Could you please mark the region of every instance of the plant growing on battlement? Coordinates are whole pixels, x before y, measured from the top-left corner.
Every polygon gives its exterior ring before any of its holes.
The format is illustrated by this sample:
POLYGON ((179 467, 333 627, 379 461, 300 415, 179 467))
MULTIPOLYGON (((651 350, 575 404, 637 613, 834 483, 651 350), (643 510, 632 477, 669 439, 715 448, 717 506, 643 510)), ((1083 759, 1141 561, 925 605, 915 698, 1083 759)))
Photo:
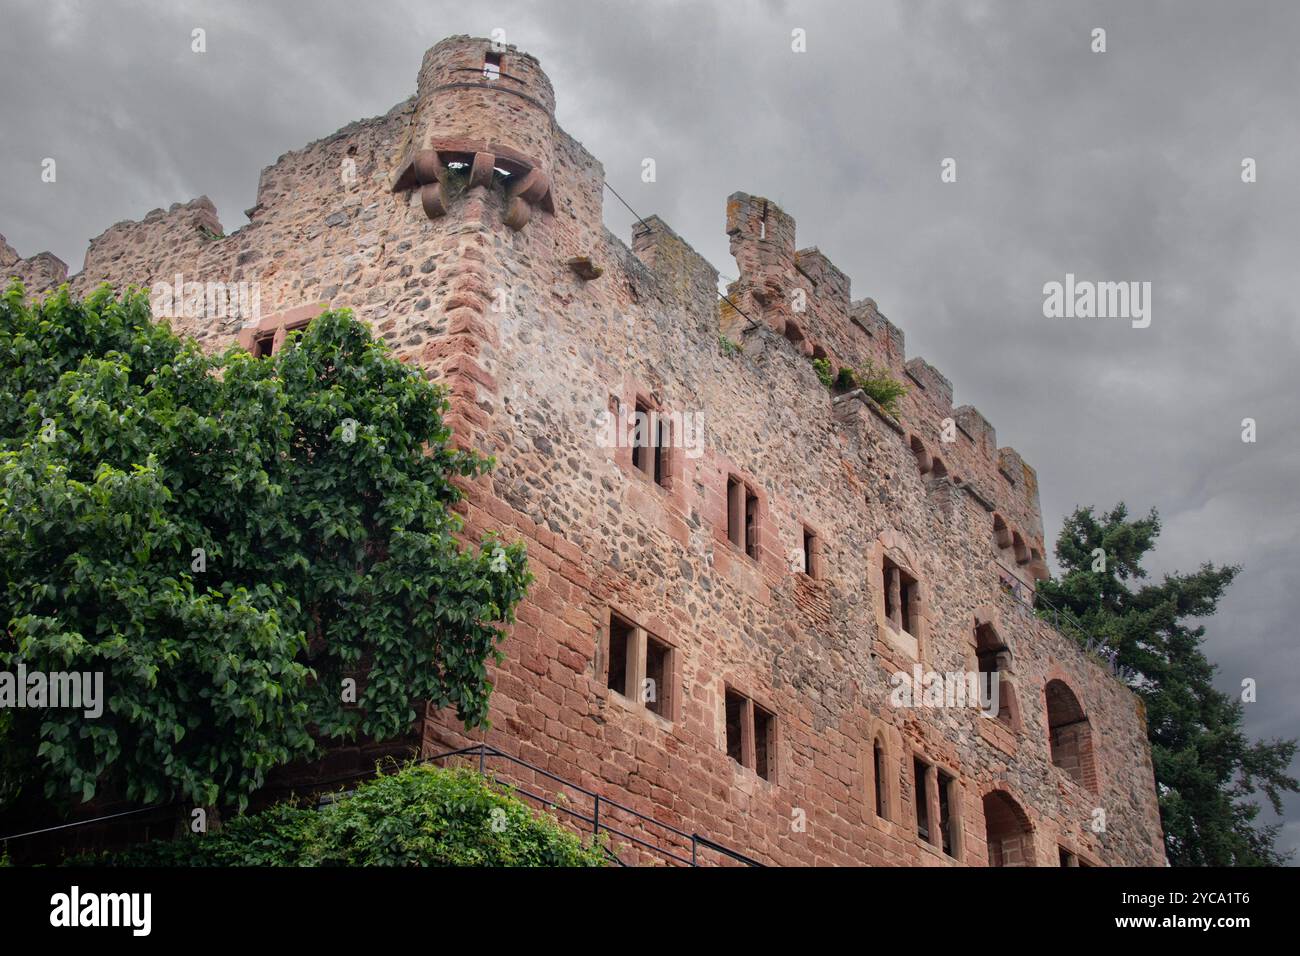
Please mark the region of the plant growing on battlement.
POLYGON ((877 366, 869 360, 861 370, 843 366, 833 373, 830 361, 824 358, 813 358, 812 362, 818 378, 825 387, 833 391, 847 391, 860 388, 894 418, 899 416, 899 399, 907 393, 907 386, 890 375, 887 369, 877 366))
POLYGON ((814 358, 812 362, 815 372, 820 382, 828 389, 834 388, 834 377, 830 361, 824 358, 814 358))
POLYGON ((886 368, 879 366, 868 360, 865 366, 854 371, 857 386, 880 405, 887 412, 895 417, 900 414, 899 401, 908 391, 907 386, 891 376, 886 368))
POLYGON ((485 667, 530 580, 523 547, 484 538, 477 547, 461 545, 460 482, 486 473, 490 461, 452 445, 444 391, 393 357, 348 311, 325 312, 268 360, 235 348, 213 357, 153 321, 146 294, 135 289, 117 299, 106 286, 79 303, 62 290, 33 305, 16 282, 0 297, 0 671, 103 673, 103 715, 89 720, 80 709, 12 709, 0 729, 0 805, 22 787, 24 799, 88 800, 98 792, 143 801, 178 799, 201 805, 244 802, 276 766, 315 753, 323 743, 408 734, 423 702, 454 710, 467 725, 485 724, 491 687, 485 667))
POLYGON ((734 357, 740 353, 741 349, 739 345, 724 334, 719 334, 719 348, 722 354, 729 358, 734 357))

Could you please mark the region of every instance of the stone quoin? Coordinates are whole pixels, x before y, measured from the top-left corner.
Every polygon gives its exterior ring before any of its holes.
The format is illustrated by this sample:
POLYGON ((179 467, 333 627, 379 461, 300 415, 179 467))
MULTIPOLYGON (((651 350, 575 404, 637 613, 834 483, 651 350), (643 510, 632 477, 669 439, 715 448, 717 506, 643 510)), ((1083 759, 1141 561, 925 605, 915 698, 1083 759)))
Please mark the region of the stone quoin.
MULTIPOLYGON (((498 468, 468 488, 466 540, 492 528, 525 542, 536 580, 502 646, 506 662, 492 670, 491 730, 466 733, 451 714, 427 711, 416 732, 424 754, 483 741, 688 833, 700 833, 766 863, 856 865, 1163 865, 1165 859, 1142 703, 1108 668, 1026 606, 1046 568, 1036 473, 973 406, 953 406, 953 384, 923 358, 905 356, 903 332, 868 299, 851 299, 849 278, 816 248, 797 248, 794 218, 769 200, 737 191, 719 206, 739 275, 720 298, 717 271, 656 215, 636 222, 629 247, 603 227, 604 168, 554 121, 555 93, 536 59, 517 49, 457 35, 425 54, 414 96, 382 116, 353 123, 263 169, 249 223, 227 237, 206 197, 114 225, 93 240, 78 275, 47 253, 23 260, 0 238, 0 272, 41 293, 66 281, 78 296, 105 282, 148 289, 156 282, 257 283, 261 316, 177 314, 170 324, 211 351, 238 341, 271 353, 324 306, 349 307, 399 356, 448 388, 455 441, 496 456, 498 468), (923 671, 997 673, 1000 691, 996 717, 972 707, 891 707, 890 675, 923 671), (705 422, 696 455, 669 433, 655 450, 601 440, 609 415, 705 422), (892 416, 860 391, 827 389, 811 360, 855 368, 873 363, 910 387, 892 416)), ((327 757, 320 777, 367 756, 360 750, 327 757)), ((647 832, 612 810, 610 822, 634 834, 647 832)))

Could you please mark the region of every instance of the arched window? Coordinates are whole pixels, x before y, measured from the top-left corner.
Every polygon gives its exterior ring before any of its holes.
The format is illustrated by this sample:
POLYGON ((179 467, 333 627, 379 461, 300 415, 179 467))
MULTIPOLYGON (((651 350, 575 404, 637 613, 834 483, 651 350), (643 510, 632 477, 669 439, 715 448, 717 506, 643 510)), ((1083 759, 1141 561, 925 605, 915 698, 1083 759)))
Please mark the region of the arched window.
POLYGON ((983 803, 989 866, 996 867, 1019 867, 1036 865, 1033 842, 1033 830, 1027 815, 1014 798, 1000 790, 993 790, 984 796, 983 803))
POLYGON ((912 435, 910 441, 910 446, 913 453, 916 458, 919 470, 922 475, 928 474, 933 466, 933 461, 922 440, 918 436, 912 435))
POLYGON ((993 517, 994 548, 1000 552, 1009 549, 1012 543, 1011 534, 1007 524, 1000 514, 995 513, 993 517))
POLYGON ((1098 787, 1090 725, 1087 717, 1075 694, 1063 680, 1053 679, 1046 684, 1045 693, 1048 722, 1050 754, 1052 763, 1063 770, 1077 783, 1095 792, 1098 787))
POLYGON ((1015 732, 1020 730, 1019 712, 1014 683, 1011 673, 1011 654, 1009 648, 991 624, 983 623, 976 628, 975 637, 977 664, 981 682, 980 689, 982 698, 991 702, 993 693, 997 695, 997 719, 1005 726, 1015 732))

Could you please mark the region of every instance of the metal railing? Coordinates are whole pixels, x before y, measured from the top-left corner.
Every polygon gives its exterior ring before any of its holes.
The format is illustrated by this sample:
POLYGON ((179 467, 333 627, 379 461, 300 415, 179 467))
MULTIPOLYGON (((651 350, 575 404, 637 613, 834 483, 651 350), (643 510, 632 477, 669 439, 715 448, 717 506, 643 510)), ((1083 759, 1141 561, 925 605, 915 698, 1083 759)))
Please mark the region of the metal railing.
POLYGON ((1010 579, 1004 576, 999 576, 1003 591, 1039 616, 1051 621, 1058 630, 1063 630, 1060 623, 1064 622, 1085 638, 1090 636, 1082 623, 1068 611, 1058 608, 1035 588, 1031 589, 1020 580, 1018 572, 1001 561, 995 559, 995 564, 1010 575, 1010 579), (1043 611, 1050 612, 1043 615, 1043 611))
MULTIPOLYGON (((628 866, 608 845, 598 840, 602 832, 618 838, 674 863, 686 866, 700 866, 700 850, 708 850, 745 865, 759 867, 763 864, 737 851, 697 833, 690 833, 635 810, 615 800, 577 785, 549 771, 486 744, 478 744, 420 759, 419 764, 429 764, 460 757, 477 758, 478 773, 504 784, 515 793, 537 802, 554 813, 564 814, 576 822, 590 827, 593 838, 612 861, 621 866, 628 866), (488 760, 502 760, 541 776, 590 799, 592 804, 590 814, 564 805, 557 796, 550 798, 508 781, 500 781, 488 772, 488 760), (663 846, 629 833, 613 824, 611 811, 626 814, 635 819, 632 825, 618 821, 623 826, 639 827, 648 836, 647 826, 662 831, 667 835, 664 842, 677 845, 663 846)), ((58 831, 75 829, 165 808, 166 803, 149 806, 0 837, 0 847, 6 848, 10 842, 58 831)), ((365 770, 309 784, 314 789, 384 774, 384 770, 365 770)))
MULTIPOLYGON (((489 776, 487 764, 490 759, 499 759, 528 770, 590 799, 592 811, 588 814, 515 784, 505 781, 515 793, 536 801, 553 812, 563 813, 575 821, 590 826, 594 840, 603 832, 626 841, 676 864, 695 867, 700 865, 700 850, 710 850, 747 866, 761 867, 765 865, 698 833, 690 833, 646 815, 608 797, 582 787, 542 768, 486 744, 477 745, 436 755, 420 761, 427 763, 458 757, 477 757, 479 773, 489 776), (627 832, 611 824, 611 810, 630 815, 645 829, 646 825, 664 831, 682 844, 670 847, 661 846, 627 832)), ((609 846, 602 844, 605 853, 620 866, 627 865, 609 846)))
POLYGON ((1092 655, 1107 667, 1114 676, 1131 689, 1142 686, 1142 677, 1131 669, 1118 663, 1118 651, 1103 641, 1093 636, 1085 625, 1069 611, 1058 607, 1035 588, 1031 591, 1015 574, 1014 570, 999 560, 994 563, 1012 576, 1009 580, 1005 575, 999 575, 1002 592, 1020 604, 1039 620, 1050 624, 1063 636, 1070 637, 1079 642, 1084 653, 1092 655))

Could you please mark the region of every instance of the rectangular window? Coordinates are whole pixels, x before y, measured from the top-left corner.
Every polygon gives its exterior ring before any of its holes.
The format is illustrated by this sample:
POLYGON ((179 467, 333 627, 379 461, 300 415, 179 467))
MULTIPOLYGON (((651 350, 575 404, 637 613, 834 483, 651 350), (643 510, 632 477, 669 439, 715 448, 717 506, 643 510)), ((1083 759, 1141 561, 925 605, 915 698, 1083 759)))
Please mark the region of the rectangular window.
POLYGON ((727 484, 727 506, 728 538, 732 544, 738 547, 743 547, 744 543, 743 533, 744 515, 745 489, 743 483, 735 477, 729 477, 727 484))
POLYGON ((940 808, 940 828, 943 851, 950 856, 957 858, 957 845, 954 819, 952 813, 953 805, 958 798, 956 779, 940 770, 937 775, 937 786, 940 808))
POLYGON ((642 628, 611 611, 610 616, 607 662, 607 687, 622 696, 644 706, 652 712, 667 720, 674 720, 675 649, 670 644, 648 633, 642 628))
POLYGON ((759 513, 757 496, 746 486, 745 517, 745 553, 753 558, 758 558, 758 525, 759 513))
POLYGON ((664 488, 670 486, 669 452, 672 440, 670 419, 651 407, 648 402, 636 400, 632 425, 632 466, 664 488))
POLYGON ((725 714, 727 751, 729 756, 738 763, 753 770, 765 780, 773 781, 775 776, 777 743, 777 719, 775 715, 734 690, 725 688, 725 714))
POLYGON ((607 686, 621 695, 628 696, 627 679, 627 665, 630 647, 633 642, 634 625, 611 612, 610 622, 607 686))
POLYGON ((669 474, 667 457, 671 439, 669 422, 663 417, 656 415, 656 420, 654 428, 653 467, 653 479, 657 484, 667 487, 669 474))
POLYGON ((747 484, 736 476, 729 476, 727 486, 727 505, 728 539, 752 558, 758 558, 758 537, 759 505, 757 496, 747 484))
POLYGON ((651 636, 646 636, 645 690, 643 703, 651 711, 667 719, 671 719, 672 665, 673 648, 651 636))
POLYGON ((917 833, 920 837, 928 842, 930 838, 929 819, 929 800, 927 784, 928 766, 918 758, 914 758, 914 797, 917 833))
POLYGON ((919 635, 920 613, 919 586, 915 578, 886 556, 882 561, 882 586, 884 594, 886 616, 895 631, 905 632, 915 637, 919 635))
POLYGON ((728 755, 738 763, 744 765, 744 752, 742 734, 742 730, 746 712, 747 698, 728 689, 725 696, 726 722, 726 739, 728 755))
POLYGON ((638 401, 634 405, 632 461, 633 467, 647 474, 651 472, 652 457, 651 452, 655 436, 652 435, 650 411, 644 402, 638 401))
POLYGON ((501 74, 501 66, 502 58, 500 53, 490 51, 486 53, 483 69, 483 75, 485 79, 491 80, 495 80, 499 78, 501 74))
POLYGON ((821 579, 820 554, 820 542, 818 536, 805 525, 802 530, 803 554, 803 561, 804 573, 815 579, 821 579))
POLYGON ((1079 866, 1078 859, 1074 854, 1063 847, 1058 846, 1059 856, 1059 865, 1062 867, 1075 867, 1079 866))
POLYGON ((767 780, 771 780, 771 756, 774 749, 772 735, 775 724, 775 718, 756 704, 752 704, 755 748, 755 764, 754 768, 760 777, 767 780))

